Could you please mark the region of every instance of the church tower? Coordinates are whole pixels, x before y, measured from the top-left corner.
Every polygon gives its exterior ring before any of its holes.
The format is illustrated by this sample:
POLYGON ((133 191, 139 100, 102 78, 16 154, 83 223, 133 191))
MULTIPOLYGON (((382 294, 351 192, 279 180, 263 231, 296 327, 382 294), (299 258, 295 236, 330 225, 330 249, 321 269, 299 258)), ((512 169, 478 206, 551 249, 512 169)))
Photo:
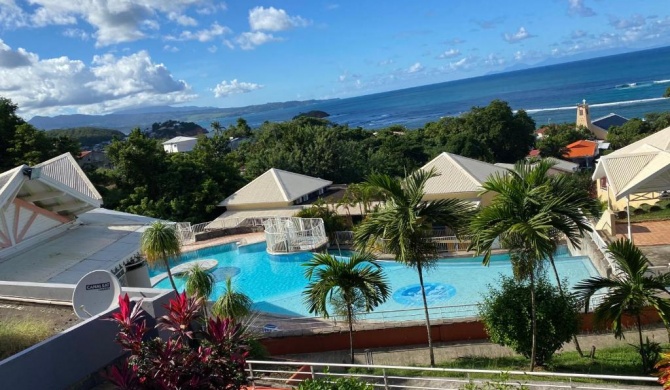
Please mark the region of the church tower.
POLYGON ((591 121, 589 107, 585 100, 583 100, 582 103, 577 105, 576 127, 578 128, 581 126, 587 129, 594 135, 596 139, 603 140, 607 140, 607 130, 595 125, 591 121))
POLYGON ((590 114, 588 105, 584 99, 583 102, 577 105, 577 109, 576 126, 578 127, 582 126, 590 130, 592 126, 590 114))

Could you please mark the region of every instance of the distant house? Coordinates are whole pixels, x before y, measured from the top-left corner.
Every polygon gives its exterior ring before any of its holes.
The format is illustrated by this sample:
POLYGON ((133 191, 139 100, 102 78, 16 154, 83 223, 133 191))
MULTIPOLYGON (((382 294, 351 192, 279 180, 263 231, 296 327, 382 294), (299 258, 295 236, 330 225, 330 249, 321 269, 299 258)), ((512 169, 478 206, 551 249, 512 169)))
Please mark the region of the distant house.
POLYGON ((609 129, 614 126, 620 126, 627 122, 628 119, 617 114, 612 113, 592 121, 590 115, 589 107, 585 100, 582 103, 577 105, 576 126, 581 126, 586 128, 593 133, 596 138, 600 140, 606 140, 609 129))
POLYGON ((565 159, 577 164, 582 168, 590 168, 595 166, 595 161, 599 154, 599 145, 596 141, 580 140, 566 146, 566 151, 564 155, 565 159))
POLYGON ((164 142, 163 143, 164 150, 168 153, 172 153, 187 152, 191 152, 197 143, 197 138, 193 137, 178 136, 164 142))
POLYGON ((328 187, 333 184, 332 181, 325 180, 283 170, 272 168, 261 175, 222 201, 219 206, 226 207, 226 211, 216 219, 236 218, 237 219, 271 217, 289 217, 294 215, 317 198, 325 193, 328 187))
POLYGON ((90 150, 88 151, 82 151, 77 158, 77 162, 80 167, 90 166, 95 167, 111 167, 110 161, 105 152, 101 150, 90 150))

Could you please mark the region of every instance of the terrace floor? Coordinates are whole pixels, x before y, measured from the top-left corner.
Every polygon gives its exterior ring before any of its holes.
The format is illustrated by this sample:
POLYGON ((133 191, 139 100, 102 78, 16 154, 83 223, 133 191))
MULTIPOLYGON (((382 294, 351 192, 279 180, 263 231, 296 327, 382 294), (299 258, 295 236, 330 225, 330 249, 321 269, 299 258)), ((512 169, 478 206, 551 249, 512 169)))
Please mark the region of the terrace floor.
MULTIPOLYGON (((668 266, 670 262, 670 220, 662 221, 651 221, 631 223, 631 230, 634 243, 638 246, 647 257, 652 265, 657 266, 668 266)), ((627 224, 619 222, 616 226, 616 238, 627 238, 627 224)))

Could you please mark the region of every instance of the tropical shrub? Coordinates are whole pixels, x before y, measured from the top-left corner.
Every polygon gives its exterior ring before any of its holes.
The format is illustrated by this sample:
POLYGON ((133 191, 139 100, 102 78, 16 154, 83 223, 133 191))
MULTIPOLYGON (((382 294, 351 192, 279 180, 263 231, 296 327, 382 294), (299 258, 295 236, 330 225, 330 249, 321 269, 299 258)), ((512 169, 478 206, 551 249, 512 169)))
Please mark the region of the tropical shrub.
POLYGON ((297 390, 372 390, 375 388, 370 384, 362 381, 356 378, 341 377, 336 379, 330 376, 325 378, 308 379, 300 383, 297 390))
POLYGON ((130 356, 120 365, 108 371, 107 378, 120 389, 241 389, 246 382, 244 370, 248 349, 244 332, 229 319, 209 318, 203 331, 194 331, 191 325, 200 318, 200 310, 203 303, 203 298, 190 298, 184 293, 178 295, 165 306, 169 313, 158 319, 155 328, 147 325, 146 314, 140 307, 140 302, 131 302, 127 294, 119 297, 119 311, 111 316, 109 320, 116 322, 120 329, 116 341, 130 356), (171 332, 167 341, 152 336, 156 329, 171 332))
POLYGON ((662 209, 662 207, 658 205, 654 205, 649 208, 650 213, 651 212, 655 212, 663 210, 662 209))
MULTIPOLYGON (((531 341, 532 337, 531 316, 531 303, 530 286, 528 282, 517 282, 512 278, 503 276, 499 284, 499 288, 491 288, 488 294, 480 305, 480 316, 490 337, 491 341, 511 348, 528 359, 531 355, 531 341)), ((543 365, 564 343, 569 342, 578 331, 579 323, 579 317, 576 308, 576 299, 571 295, 561 296, 557 290, 544 278, 539 278, 535 284, 537 323, 537 342, 536 361, 537 365, 543 365)))

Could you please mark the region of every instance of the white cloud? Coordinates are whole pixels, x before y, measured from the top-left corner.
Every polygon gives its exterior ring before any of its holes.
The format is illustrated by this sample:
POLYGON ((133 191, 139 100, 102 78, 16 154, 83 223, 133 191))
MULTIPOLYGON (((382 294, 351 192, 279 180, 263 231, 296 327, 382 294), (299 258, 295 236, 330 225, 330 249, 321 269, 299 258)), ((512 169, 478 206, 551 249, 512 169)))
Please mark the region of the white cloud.
POLYGON ((37 58, 34 54, 26 52, 22 47, 15 51, 13 50, 0 39, 0 68, 9 68, 9 69, 28 66, 33 62, 37 60, 37 58))
POLYGON ((617 29, 625 29, 641 27, 646 24, 646 19, 642 15, 636 14, 627 19, 621 19, 614 17, 609 17, 609 24, 617 29))
POLYGON ((118 43, 134 41, 145 37, 144 29, 155 29, 159 27, 156 18, 159 14, 165 14, 168 19, 180 24, 192 25, 194 20, 182 14, 184 10, 192 6, 212 4, 205 0, 132 0, 112 1, 90 0, 29 0, 28 2, 32 7, 26 12, 15 4, 14 0, 0 0, 0 26, 13 28, 22 27, 38 27, 50 25, 62 25, 75 24, 81 21, 89 24, 95 30, 96 46, 100 47, 118 43))
POLYGON ((504 33, 503 37, 506 42, 510 43, 516 43, 526 39, 534 37, 534 36, 527 32, 527 30, 522 25, 516 33, 512 34, 508 33, 504 33))
POLYGON ((440 59, 453 58, 458 56, 462 54, 461 53, 460 50, 452 48, 438 55, 437 58, 440 59))
POLYGON ((249 12, 249 24, 252 31, 282 31, 290 29, 294 27, 303 27, 308 25, 309 21, 299 16, 289 16, 285 10, 272 7, 266 8, 261 6, 253 8, 249 12))
POLYGON ((235 94, 239 94, 246 93, 263 88, 263 85, 257 84, 256 83, 240 82, 236 79, 229 82, 224 80, 220 83, 214 88, 212 90, 216 98, 222 97, 226 97, 235 94))
POLYGON ((505 60, 505 59, 493 53, 490 53, 484 60, 484 64, 488 66, 497 66, 504 65, 506 61, 505 60))
POLYGON ((218 49, 219 48, 215 45, 213 45, 207 48, 207 50, 211 53, 216 53, 218 49))
POLYGON ((227 10, 227 4, 224 2, 220 2, 218 3, 208 3, 204 4, 199 8, 195 9, 197 13, 203 15, 210 15, 215 13, 219 11, 220 10, 224 11, 227 10))
POLYGON ((164 51, 175 53, 179 51, 179 48, 178 48, 174 46, 169 45, 165 45, 163 48, 164 51))
POLYGON ((378 62, 378 66, 386 66, 390 65, 394 63, 394 60, 392 59, 387 59, 378 62))
POLYGON ((21 52, 30 58, 30 64, 12 68, 0 68, 0 94, 9 98, 19 105, 22 113, 47 115, 76 111, 80 113, 100 113, 127 107, 133 107, 145 105, 170 104, 185 102, 195 97, 185 81, 175 80, 164 64, 155 64, 145 50, 126 56, 119 57, 109 54, 94 57, 89 66, 82 61, 66 57, 39 59, 37 54, 21 52))
POLYGON ((63 35, 67 37, 72 38, 80 39, 85 41, 89 39, 90 37, 88 33, 80 29, 74 28, 68 28, 64 30, 63 35))
POLYGON ((472 57, 465 57, 455 62, 450 62, 449 67, 452 70, 466 70, 471 68, 474 62, 474 58, 472 57))
POLYGON ((186 15, 175 12, 171 12, 169 13, 168 14, 168 19, 175 22, 180 25, 185 26, 196 26, 198 23, 195 19, 186 15))
POLYGON ((205 29, 194 32, 188 30, 182 31, 178 37, 168 36, 165 38, 168 40, 184 41, 195 40, 202 42, 207 42, 212 40, 217 37, 222 35, 232 33, 231 29, 225 26, 222 26, 215 22, 214 22, 209 29, 205 29))
POLYGON ((276 41, 281 41, 282 39, 278 37, 274 37, 272 34, 268 34, 260 31, 256 31, 254 32, 246 32, 239 35, 236 39, 236 43, 244 50, 251 50, 258 46, 269 42, 276 41))
POLYGON ((408 68, 407 72, 410 73, 416 73, 421 71, 425 68, 418 62, 416 62, 408 68))
POLYGON ((584 4, 584 0, 568 0, 569 6, 568 11, 569 15, 576 16, 586 17, 595 16, 596 14, 594 10, 584 4))
POLYGON ((571 34, 571 39, 578 39, 586 37, 589 34, 585 31, 580 29, 576 30, 574 30, 571 34))

